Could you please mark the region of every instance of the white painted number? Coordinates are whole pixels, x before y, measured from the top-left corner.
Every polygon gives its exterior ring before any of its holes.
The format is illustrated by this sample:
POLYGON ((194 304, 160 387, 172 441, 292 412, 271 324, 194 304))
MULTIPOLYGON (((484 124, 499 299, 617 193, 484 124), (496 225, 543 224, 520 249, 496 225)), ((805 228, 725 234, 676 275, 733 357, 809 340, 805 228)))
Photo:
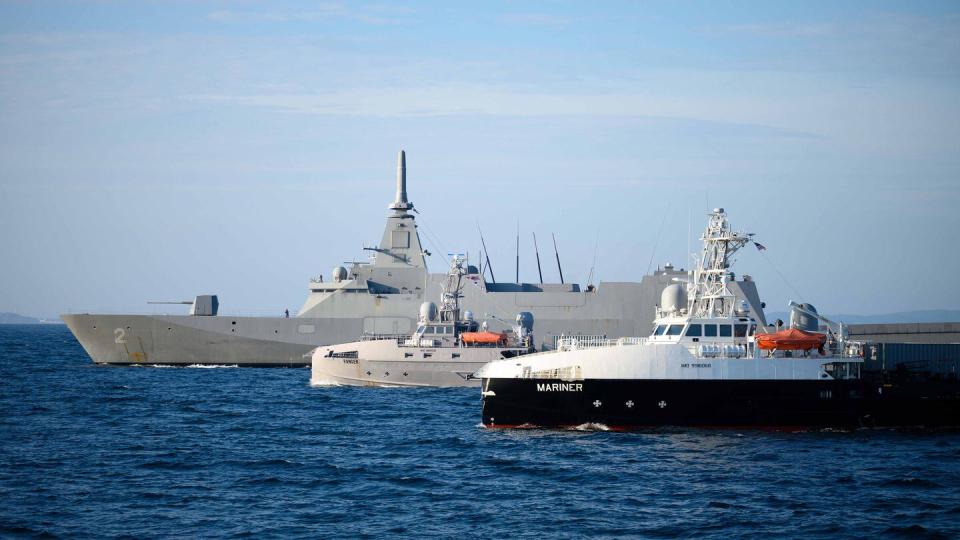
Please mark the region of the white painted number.
POLYGON ((115 338, 115 343, 120 344, 125 344, 126 342, 125 334, 125 330, 121 328, 117 328, 114 330, 115 338))

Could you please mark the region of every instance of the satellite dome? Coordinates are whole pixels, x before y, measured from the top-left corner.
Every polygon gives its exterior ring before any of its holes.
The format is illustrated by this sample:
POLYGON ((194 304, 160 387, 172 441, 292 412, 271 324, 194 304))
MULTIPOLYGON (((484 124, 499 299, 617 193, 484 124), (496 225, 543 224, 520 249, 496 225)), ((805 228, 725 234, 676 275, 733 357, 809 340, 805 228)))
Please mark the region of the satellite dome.
POLYGON ((332 277, 335 282, 341 282, 347 278, 347 269, 341 266, 338 266, 333 269, 332 273, 332 277))
POLYGON ((661 294, 661 309, 668 312, 677 312, 681 309, 686 306, 686 293, 683 286, 677 283, 666 286, 661 294))
POLYGON ((419 314, 421 322, 431 322, 436 320, 438 311, 436 303, 430 302, 423 302, 420 307, 419 314))

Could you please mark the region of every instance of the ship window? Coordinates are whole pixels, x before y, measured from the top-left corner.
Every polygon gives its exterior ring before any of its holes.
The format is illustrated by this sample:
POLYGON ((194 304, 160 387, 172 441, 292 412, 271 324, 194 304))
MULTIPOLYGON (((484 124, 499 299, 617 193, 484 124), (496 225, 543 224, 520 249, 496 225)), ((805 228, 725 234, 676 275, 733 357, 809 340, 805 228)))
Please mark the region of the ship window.
POLYGON ((755 324, 751 324, 750 326, 748 335, 752 336, 755 334, 756 326, 755 324))
POLYGON ((732 334, 731 330, 731 326, 729 325, 721 324, 723 325, 719 325, 719 336, 722 337, 731 337, 732 334))
POLYGON ((743 324, 735 324, 734 327, 734 337, 746 337, 747 333, 747 326, 749 325, 743 324))
POLYGON ((713 324, 705 324, 704 327, 704 337, 717 337, 717 325, 713 324))
POLYGON ((428 358, 432 357, 432 354, 430 353, 424 353, 423 356, 423 358, 428 358))
POLYGON ((434 327, 427 327, 424 333, 428 334, 432 334, 436 333, 436 328, 434 327))
POLYGON ((425 327, 423 326, 419 326, 416 331, 416 333, 420 334, 424 333, 425 327))
POLYGON ((658 325, 654 331, 654 335, 658 336, 663 335, 667 327, 666 325, 658 325))
POLYGON ((460 353, 452 353, 451 357, 454 358, 460 358, 460 353))
POLYGON ((413 353, 404 353, 404 358, 409 358, 413 356, 413 353))
POLYGON ((702 333, 702 326, 699 324, 690 324, 687 329, 686 336, 691 337, 701 337, 702 333))
POLYGON ((677 336, 681 335, 682 331, 683 331, 684 325, 670 325, 665 335, 672 336, 677 336))

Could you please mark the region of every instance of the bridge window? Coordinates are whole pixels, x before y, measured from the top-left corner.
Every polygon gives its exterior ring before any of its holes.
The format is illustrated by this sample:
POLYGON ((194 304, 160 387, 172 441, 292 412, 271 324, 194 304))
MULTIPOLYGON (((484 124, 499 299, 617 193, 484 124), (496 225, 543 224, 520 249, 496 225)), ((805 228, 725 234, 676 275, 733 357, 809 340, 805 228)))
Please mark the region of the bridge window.
POLYGON ((654 334, 655 336, 659 336, 663 335, 667 327, 666 325, 658 325, 655 329, 654 334))
POLYGON ((731 325, 721 324, 719 327, 719 337, 732 337, 731 325))
POLYGON ((685 325, 670 325, 666 333, 667 336, 681 336, 684 326, 685 325))
POLYGON ((701 324, 690 324, 687 329, 686 336, 691 337, 702 337, 702 328, 701 324))
POLYGON ((704 337, 717 337, 717 324, 705 324, 704 327, 704 337))
POLYGON ((747 333, 747 326, 749 325, 743 324, 735 324, 734 327, 734 337, 746 337, 747 333))

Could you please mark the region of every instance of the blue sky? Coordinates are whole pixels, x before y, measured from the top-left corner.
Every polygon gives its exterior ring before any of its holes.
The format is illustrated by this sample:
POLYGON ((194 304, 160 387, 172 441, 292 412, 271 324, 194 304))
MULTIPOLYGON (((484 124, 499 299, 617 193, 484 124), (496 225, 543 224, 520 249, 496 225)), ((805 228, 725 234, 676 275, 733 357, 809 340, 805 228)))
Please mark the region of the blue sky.
MULTIPOLYGON (((597 273, 602 281, 639 280, 651 262, 685 265, 690 228, 697 236, 709 206, 727 207, 735 226, 757 233, 768 252, 744 252, 736 270, 756 276, 764 300, 775 311, 799 296, 826 311, 869 314, 914 309, 953 308, 959 304, 957 232, 960 226, 960 5, 954 2, 758 2, 450 3, 2 2, 0 17, 0 310, 43 316, 70 310, 149 311, 146 301, 218 293, 225 311, 274 313, 301 306, 308 278, 365 255, 360 248, 378 241, 392 190, 396 150, 407 149, 411 197, 426 231, 440 240, 431 251, 478 251, 476 223, 482 225, 497 273, 511 276, 517 218, 522 231, 521 278, 535 280, 531 230, 546 244, 555 231, 568 277, 585 283, 597 248, 597 273)), ((441 272, 445 263, 434 256, 431 268, 441 272)))

